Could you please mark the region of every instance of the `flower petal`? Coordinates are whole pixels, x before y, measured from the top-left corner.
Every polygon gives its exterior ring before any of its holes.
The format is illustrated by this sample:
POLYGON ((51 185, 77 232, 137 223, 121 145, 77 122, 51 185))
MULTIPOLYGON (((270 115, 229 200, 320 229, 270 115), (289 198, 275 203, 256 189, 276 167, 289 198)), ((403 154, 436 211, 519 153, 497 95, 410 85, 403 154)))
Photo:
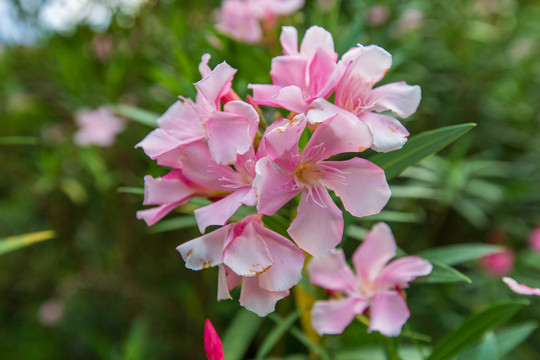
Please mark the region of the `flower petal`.
POLYGON ((229 195, 209 205, 196 209, 194 213, 200 232, 204 234, 206 227, 213 225, 225 225, 229 219, 240 207, 244 198, 249 192, 251 188, 242 188, 235 191, 229 195))
POLYGON ((336 115, 341 114, 357 121, 358 121, 356 115, 342 108, 337 106, 322 98, 320 98, 315 100, 311 103, 310 108, 306 115, 308 122, 312 124, 320 123, 329 119, 336 115))
POLYGON ((408 283, 421 276, 425 276, 430 274, 433 268, 430 262, 424 260, 417 256, 406 256, 393 261, 384 268, 377 279, 377 284, 379 284, 381 288, 393 288, 397 286, 402 289, 408 287, 408 283))
POLYGON ((250 137, 250 122, 244 117, 240 115, 226 112, 214 112, 212 116, 207 123, 208 141, 211 157, 216 163, 224 165, 235 163, 237 154, 242 154, 248 151, 251 146, 253 141, 250 137))
POLYGON ((205 352, 208 360, 224 360, 223 347, 220 339, 211 322, 207 319, 205 323, 204 338, 204 342, 205 352))
POLYGON ((236 287, 242 281, 242 277, 236 274, 229 268, 225 265, 219 264, 218 283, 217 301, 232 299, 230 295, 229 291, 236 287))
POLYGON ((335 54, 334 45, 333 39, 331 33, 319 26, 311 26, 305 33, 305 34, 300 47, 300 52, 302 56, 308 59, 312 59, 319 48, 323 49, 325 51, 329 54, 335 54))
POLYGON ((270 158, 266 157, 258 160, 256 167, 256 176, 253 183, 258 198, 257 209, 258 214, 272 215, 300 192, 300 188, 295 185, 293 177, 284 173, 280 169, 276 168, 270 158))
POLYGON ((402 296, 396 291, 379 292, 371 301, 370 312, 370 324, 369 331, 377 331, 386 336, 397 336, 400 334, 402 327, 410 316, 410 313, 406 303, 402 296))
POLYGON ((265 290, 274 291, 284 291, 289 289, 298 283, 302 277, 301 273, 304 263, 304 253, 289 240, 275 232, 265 228, 261 222, 255 222, 254 226, 257 232, 262 236, 273 259, 273 265, 266 271, 258 276, 259 280, 259 286, 265 290))
POLYGON ((343 249, 332 249, 323 257, 318 259, 314 258, 311 260, 307 268, 310 278, 310 282, 325 289, 336 291, 343 293, 349 293, 354 290, 356 282, 355 276, 345 260, 343 249))
POLYGON ((355 158, 345 161, 324 161, 324 171, 322 179, 325 186, 334 191, 336 195, 340 197, 346 210, 355 216, 360 217, 379 213, 389 200, 391 193, 383 170, 376 165, 365 159, 359 158, 355 158))
POLYGON ((509 287, 512 291, 518 294, 525 295, 535 295, 540 296, 540 289, 538 288, 532 288, 525 285, 519 283, 513 279, 508 277, 503 277, 502 279, 509 287))
MULTIPOLYGON (((143 205, 160 205, 186 201, 196 193, 196 189, 188 184, 180 178, 166 179, 168 178, 154 178, 148 175, 144 177, 145 191, 143 205)), ((177 169, 172 171, 178 171, 177 169)))
POLYGON ((243 278, 241 293, 239 301, 240 305, 262 317, 263 317, 274 311, 276 302, 289 295, 289 290, 279 292, 269 291, 259 287, 258 277, 252 278, 243 278))
POLYGON ((292 26, 283 26, 282 31, 280 36, 280 40, 283 50, 284 55, 298 55, 298 36, 296 28, 292 26))
POLYGON ((297 215, 288 229, 289 234, 299 247, 314 256, 319 257, 323 256, 341 242, 343 233, 343 218, 342 213, 333 201, 325 188, 321 186, 316 188, 304 189, 302 192, 300 203, 297 210, 297 215))
POLYGON ((295 85, 291 85, 281 88, 277 93, 274 98, 275 104, 288 110, 298 113, 302 113, 306 111, 309 106, 306 101, 303 94, 302 89, 295 85))
POLYGON ((151 226, 153 225, 164 217, 170 212, 180 205, 183 201, 175 202, 168 204, 166 204, 152 208, 143 210, 137 211, 136 215, 137 219, 146 221, 147 226, 151 226))
POLYGON ((373 135, 373 142, 372 149, 379 152, 387 152, 396 150, 402 148, 406 141, 408 136, 410 135, 407 129, 397 120, 389 116, 368 112, 360 115, 359 119, 368 125, 373 135))
MULTIPOLYGON (((249 136, 252 142, 255 137, 258 129, 259 121, 259 115, 253 106, 243 101, 237 100, 227 102, 224 106, 224 111, 235 114, 240 115, 249 121, 249 136)), ((239 152, 240 155, 246 152, 239 152)))
POLYGON ((266 150, 267 156, 271 158, 281 169, 287 173, 292 173, 296 168, 297 164, 295 158, 299 154, 298 142, 306 126, 307 121, 304 115, 301 114, 296 116, 291 120, 283 119, 277 123, 281 126, 275 126, 272 130, 265 132, 265 133, 261 142, 266 150))
POLYGON ((367 301, 357 298, 348 297, 338 300, 318 301, 312 306, 311 314, 312 326, 319 335, 328 334, 341 334, 349 324, 353 321, 356 316, 364 311, 367 305, 367 301))
POLYGON ((407 84, 404 82, 396 82, 377 87, 373 90, 371 94, 372 101, 375 101, 374 110, 380 112, 390 110, 402 118, 406 118, 415 113, 419 105, 421 98, 421 88, 417 85, 412 86, 407 84))
POLYGON ((389 70, 392 64, 392 55, 382 48, 376 45, 364 46, 359 45, 358 47, 353 48, 343 55, 342 61, 349 66, 345 76, 359 75, 362 79, 372 84, 379 82, 389 70))
POLYGON ((272 59, 272 62, 270 74, 274 84, 279 85, 282 87, 295 85, 301 89, 306 89, 307 87, 306 81, 307 61, 305 58, 298 56, 278 56, 272 59))
POLYGON ((226 62, 222 62, 214 68, 211 74, 194 84, 198 92, 203 95, 208 102, 214 105, 216 110, 219 108, 219 103, 222 96, 229 91, 233 78, 237 70, 228 65, 226 62))
POLYGON ((175 249, 180 253, 186 264, 186 267, 193 270, 200 270, 222 264, 222 257, 225 239, 229 231, 231 224, 214 231, 180 245, 175 249))
POLYGON ((390 259, 394 257, 396 253, 396 244, 392 233, 389 227, 384 222, 379 222, 373 226, 370 232, 367 233, 363 242, 354 253, 352 258, 358 278, 359 277, 366 281, 371 282, 378 276, 390 259))

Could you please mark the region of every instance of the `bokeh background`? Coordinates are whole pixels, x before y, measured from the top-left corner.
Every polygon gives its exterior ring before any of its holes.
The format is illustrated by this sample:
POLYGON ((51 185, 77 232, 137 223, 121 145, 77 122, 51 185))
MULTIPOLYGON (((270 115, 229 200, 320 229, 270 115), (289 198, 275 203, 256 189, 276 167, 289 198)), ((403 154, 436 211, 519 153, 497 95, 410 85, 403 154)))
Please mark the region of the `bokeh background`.
MULTIPOLYGON (((216 302, 217 269, 196 273, 185 268, 175 246, 199 235, 185 207, 150 229, 134 215, 142 207, 143 175, 162 176, 165 172, 134 147, 152 128, 128 119, 127 128, 110 148, 76 146, 74 115, 79 109, 122 104, 161 114, 180 96, 194 97, 193 83, 201 79, 197 69, 202 53, 212 54, 211 66, 226 61, 238 70, 232 87, 243 96, 249 83, 268 83, 271 58, 280 53, 278 26, 263 46, 243 44, 218 33, 213 25, 218 0, 110 0, 0 0, 0 237, 51 229, 57 232, 56 238, 0 255, 0 359, 203 359, 203 320, 210 317, 219 333, 224 333, 240 307, 236 301, 216 302)), ((540 287, 540 255, 531 249, 528 238, 540 221, 540 5, 537 0, 457 0, 439 1, 307 0, 302 11, 280 19, 279 24, 295 25, 302 30, 317 23, 332 32, 339 54, 358 43, 380 45, 393 54, 394 65, 383 82, 404 81, 422 86, 423 99, 417 113, 404 122, 411 134, 470 121, 479 125, 448 149, 424 161, 390 182, 394 193, 385 213, 358 221, 353 230, 361 232, 380 219, 390 223, 400 247, 409 253, 443 245, 473 242, 495 243, 509 249, 513 260, 506 272, 531 286, 540 287)), ((438 340, 470 314, 500 299, 517 297, 480 262, 468 262, 458 268, 473 280, 471 284, 413 285, 408 297, 412 315, 408 327, 438 340)), ((360 324, 349 327, 342 337, 326 337, 322 343, 332 354, 352 349, 372 340, 360 324)), ((540 359, 540 333, 536 332, 505 359, 540 359)), ((250 359, 276 324, 269 318, 259 323, 245 357, 250 359)), ((271 353, 277 357, 308 352, 298 340, 288 334, 271 353)), ((540 300, 534 299, 512 322, 540 319, 540 300)), ((290 297, 278 304, 277 313, 286 316, 295 304, 290 297)), ((352 234, 342 244, 350 252, 359 244, 352 234)))

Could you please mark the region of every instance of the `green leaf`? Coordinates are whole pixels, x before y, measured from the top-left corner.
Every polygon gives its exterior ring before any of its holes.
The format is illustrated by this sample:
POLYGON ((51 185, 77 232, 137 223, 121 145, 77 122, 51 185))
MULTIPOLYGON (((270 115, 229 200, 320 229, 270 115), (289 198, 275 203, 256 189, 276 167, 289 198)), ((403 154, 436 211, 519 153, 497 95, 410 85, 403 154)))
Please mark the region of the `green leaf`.
POLYGON ((443 360, 452 358, 478 341, 488 332, 492 330, 509 319, 524 306, 528 304, 528 301, 521 299, 515 299, 493 305, 482 311, 469 317, 459 326, 444 337, 435 347, 432 353, 427 360, 443 360))
POLYGON ((280 323, 268 334, 259 348, 256 357, 257 360, 261 359, 265 359, 268 354, 273 348, 280 339, 290 328, 299 317, 301 315, 297 310, 288 316, 280 323))
POLYGON ((194 216, 187 215, 189 216, 183 216, 161 221, 161 222, 149 228, 149 233, 158 233, 175 230, 190 228, 196 228, 197 226, 196 220, 194 216))
POLYGON ((288 234, 287 230, 290 225, 288 221, 281 217, 277 215, 272 215, 274 216, 263 216, 263 222, 266 227, 288 238, 288 234))
POLYGON ((144 188, 140 187, 118 187, 117 190, 118 193, 122 193, 140 195, 144 195, 144 188))
MULTIPOLYGON (((524 323, 512 326, 500 331, 496 336, 496 346, 498 350, 498 356, 502 358, 520 344, 539 326, 535 321, 524 322, 524 323)), ((488 357, 482 357, 483 346, 487 344, 485 340, 481 345, 475 347, 463 353, 457 360, 477 360, 488 359, 488 357)))
POLYGON ((52 230, 43 231, 12 236, 6 238, 0 239, 0 255, 4 254, 11 251, 34 244, 35 243, 46 240, 56 237, 56 232, 52 230))
POLYGON ((122 104, 119 104, 114 107, 114 112, 125 117, 130 119, 134 121, 153 128, 157 127, 157 120, 160 116, 160 115, 149 111, 126 105, 122 104))
MULTIPOLYGON (((290 334, 294 337, 301 343, 314 353, 318 355, 322 360, 330 360, 330 356, 323 347, 315 343, 310 339, 299 329, 293 326, 289 328, 290 334)), ((275 322, 281 325, 285 320, 275 314, 270 314, 268 317, 275 322)), ((226 357, 227 360, 229 359, 226 357)))
POLYGON ((240 309, 226 331, 222 342, 223 346, 225 360, 238 360, 242 359, 263 319, 257 315, 245 309, 240 309))
POLYGON ((433 269, 430 275, 423 277, 419 278, 414 282, 421 283, 443 283, 464 282, 471 283, 471 280, 467 276, 455 269, 449 266, 439 262, 435 261, 429 261, 433 264, 433 269))
POLYGON ((38 145, 39 143, 39 139, 35 137, 25 136, 4 136, 0 137, 0 145, 38 145))
POLYGON ((416 254, 429 261, 436 261, 448 265, 457 265, 469 261, 474 260, 499 251, 503 249, 501 246, 477 243, 470 244, 460 244, 428 249, 416 254))
POLYGON ((386 153, 381 153, 371 156, 369 160, 381 167, 384 171, 388 180, 398 175, 407 168, 417 163, 428 156, 439 151, 463 135, 477 124, 471 123, 464 124, 449 126, 430 131, 425 132, 415 136, 410 137, 402 149, 386 153))

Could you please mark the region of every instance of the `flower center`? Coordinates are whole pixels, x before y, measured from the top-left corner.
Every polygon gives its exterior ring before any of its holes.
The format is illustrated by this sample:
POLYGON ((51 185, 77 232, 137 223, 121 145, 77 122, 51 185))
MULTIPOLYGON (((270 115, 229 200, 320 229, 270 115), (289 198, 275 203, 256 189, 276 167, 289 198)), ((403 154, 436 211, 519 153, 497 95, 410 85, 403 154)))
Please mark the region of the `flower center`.
POLYGON ((303 163, 299 164, 296 170, 295 174, 298 181, 307 186, 317 186, 320 182, 320 178, 322 174, 322 171, 320 167, 317 163, 307 162, 309 163, 303 163))

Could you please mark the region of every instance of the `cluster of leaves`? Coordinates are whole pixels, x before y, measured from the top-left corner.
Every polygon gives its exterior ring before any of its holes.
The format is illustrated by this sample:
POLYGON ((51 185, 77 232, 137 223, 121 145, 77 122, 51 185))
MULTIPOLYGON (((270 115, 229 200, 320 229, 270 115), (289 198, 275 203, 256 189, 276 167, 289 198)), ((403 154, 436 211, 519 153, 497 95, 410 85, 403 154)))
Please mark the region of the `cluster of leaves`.
MULTIPOLYGON (((402 151, 367 156, 385 169, 394 195, 383 213, 360 220, 346 219, 346 237, 342 245, 350 254, 374 221, 389 222, 403 251, 420 255, 436 264, 434 273, 423 281, 439 285, 413 285, 407 299, 413 314, 402 336, 391 342, 367 331, 359 321, 340 336, 320 339, 307 330, 305 310, 315 292, 305 280, 296 290, 299 294, 280 303, 276 313, 265 320, 239 309, 234 302, 215 302, 215 272, 193 273, 184 268, 174 246, 198 235, 193 217, 174 215, 149 230, 133 216, 141 205, 142 174, 163 175, 134 145, 149 131, 148 126, 181 94, 194 97, 192 83, 200 79, 196 66, 202 53, 209 52, 216 63, 225 60, 239 70, 234 82, 239 91, 249 82, 268 83, 271 57, 279 53, 278 27, 266 47, 241 44, 214 32, 210 15, 220 2, 216 1, 150 1, 134 19, 118 15, 105 33, 96 33, 82 25, 69 34, 53 34, 31 47, 5 46, 0 51, 0 153, 0 251, 2 270, 0 277, 0 353, 14 359, 69 358, 201 358, 204 319, 210 317, 223 337, 226 359, 260 358, 306 359, 306 352, 324 359, 450 359, 460 354, 458 359, 532 359, 539 351, 537 334, 514 351, 537 327, 528 320, 540 317, 536 299, 531 307, 514 297, 498 278, 489 278, 474 260, 497 249, 486 236, 490 229, 499 228, 498 245, 510 246, 517 252, 516 274, 530 285, 539 286, 540 256, 527 249, 527 235, 540 220, 539 96, 540 6, 534 1, 497 0, 422 2, 334 0, 327 11, 316 1, 307 1, 305 10, 283 21, 305 28, 317 23, 332 32, 340 54, 357 43, 381 45, 394 55, 394 66, 385 81, 405 80, 422 86, 423 98, 419 111, 405 125, 413 135, 402 151), (110 149, 76 148, 72 141, 74 112, 82 106, 95 107, 112 103, 117 113, 133 121, 110 149), (50 330, 39 316, 44 304, 52 299, 63 304, 63 316, 50 330), (387 7, 387 19, 376 25, 368 17, 373 5, 387 7), (446 146, 470 129, 472 122, 479 126, 446 150, 412 168, 418 161, 446 146), (406 13, 415 10, 417 21, 407 24, 406 13), (11 253, 18 247, 50 238, 55 238, 11 253), (524 307, 510 325, 501 325, 524 307)), ((177 210, 187 215, 202 203, 193 202, 177 210)), ((280 221, 267 225, 282 232, 280 221)))

